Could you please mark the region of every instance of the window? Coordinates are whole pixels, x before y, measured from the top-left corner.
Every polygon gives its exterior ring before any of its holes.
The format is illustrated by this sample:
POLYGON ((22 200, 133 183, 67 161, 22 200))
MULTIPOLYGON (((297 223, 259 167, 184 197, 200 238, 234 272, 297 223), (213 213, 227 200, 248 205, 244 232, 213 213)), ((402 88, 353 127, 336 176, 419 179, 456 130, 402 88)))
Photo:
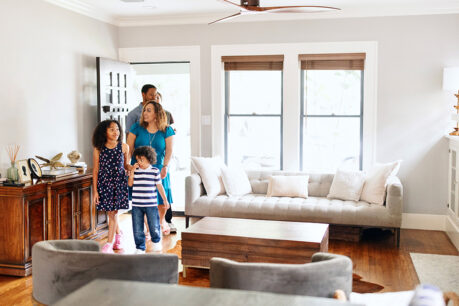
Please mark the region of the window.
POLYGON ((300 157, 300 166, 302 170, 314 172, 333 172, 338 168, 344 168, 356 170, 362 169, 363 135, 363 74, 365 53, 354 53, 352 54, 322 54, 300 55, 301 67, 302 100, 301 104, 300 157))
POLYGON ((222 56, 225 70, 225 142, 225 161, 228 165, 241 164, 247 169, 270 169, 277 170, 282 169, 282 78, 283 56, 222 56))

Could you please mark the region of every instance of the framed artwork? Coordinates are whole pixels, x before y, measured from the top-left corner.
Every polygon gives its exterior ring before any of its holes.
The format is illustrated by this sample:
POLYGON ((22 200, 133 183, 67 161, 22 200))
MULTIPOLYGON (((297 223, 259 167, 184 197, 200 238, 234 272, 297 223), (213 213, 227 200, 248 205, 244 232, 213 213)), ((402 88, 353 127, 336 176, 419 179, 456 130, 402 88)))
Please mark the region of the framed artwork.
POLYGON ((30 182, 31 180, 31 173, 28 164, 28 160, 21 160, 16 162, 16 166, 18 169, 19 176, 19 180, 21 183, 30 182))
POLYGON ((42 171, 40 166, 36 160, 32 158, 29 158, 28 161, 29 168, 31 173, 31 177, 41 178, 42 176, 42 171))

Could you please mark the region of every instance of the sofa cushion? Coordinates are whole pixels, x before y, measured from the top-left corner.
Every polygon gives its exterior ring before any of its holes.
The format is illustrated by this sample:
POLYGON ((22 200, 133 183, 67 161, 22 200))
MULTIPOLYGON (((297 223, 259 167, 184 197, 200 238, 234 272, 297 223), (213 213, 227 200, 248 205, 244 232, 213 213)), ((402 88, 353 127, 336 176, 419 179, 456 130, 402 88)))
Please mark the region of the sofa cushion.
MULTIPOLYGON (((292 176, 305 175, 305 172, 273 171, 268 171, 248 170, 247 172, 250 182, 252 186, 252 192, 258 194, 267 194, 268 185, 270 177, 274 175, 281 175, 292 176)), ((311 173, 309 176, 308 192, 308 196, 322 197, 326 197, 328 195, 330 188, 334 175, 332 174, 321 174, 317 173, 315 174, 311 173)))
POLYGON ((197 200, 193 201, 193 205, 187 208, 186 215, 197 216, 204 216, 257 219, 271 220, 309 222, 350 225, 396 227, 400 225, 401 219, 401 215, 392 215, 388 214, 388 209, 384 206, 370 204, 362 201, 345 201, 334 199, 329 199, 322 197, 314 197, 310 196, 306 199, 297 197, 268 197, 264 194, 255 194, 251 193, 243 196, 233 197, 222 195, 213 198, 206 196, 201 196, 197 200))
POLYGON ((286 176, 282 175, 280 176, 272 176, 269 181, 267 195, 268 197, 275 196, 291 197, 295 197, 308 198, 308 184, 309 176, 305 175, 297 176, 286 176))
POLYGON ((363 202, 364 201, 375 204, 383 205, 385 197, 386 189, 386 181, 390 175, 395 175, 398 170, 400 166, 400 161, 384 164, 378 164, 373 167, 370 171, 366 177, 362 192, 360 198, 363 202))
POLYGON ((247 194, 252 192, 252 188, 246 172, 242 167, 238 166, 233 166, 229 167, 224 167, 222 170, 222 178, 223 182, 226 192, 229 196, 238 196, 247 194))
POLYGON ((330 192, 327 197, 332 198, 344 200, 359 201, 360 197, 365 180, 365 176, 363 172, 359 171, 351 171, 337 170, 330 188, 330 192))
POLYGON ((201 177, 204 187, 208 196, 213 197, 225 193, 225 188, 222 179, 221 169, 226 166, 219 157, 210 158, 198 157, 191 157, 192 164, 201 177))

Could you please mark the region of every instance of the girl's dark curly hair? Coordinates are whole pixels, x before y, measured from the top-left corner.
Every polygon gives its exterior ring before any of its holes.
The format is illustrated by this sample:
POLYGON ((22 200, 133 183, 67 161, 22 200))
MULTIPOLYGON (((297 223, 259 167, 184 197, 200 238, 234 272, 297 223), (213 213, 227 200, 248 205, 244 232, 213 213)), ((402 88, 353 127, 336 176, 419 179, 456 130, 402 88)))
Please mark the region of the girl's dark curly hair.
POLYGON ((92 140, 93 147, 98 149, 100 151, 103 149, 107 141, 107 129, 110 127, 111 123, 116 123, 118 127, 120 133, 119 135, 118 142, 119 144, 122 140, 123 131, 120 123, 116 120, 104 120, 98 124, 94 130, 92 140))
POLYGON ((144 157, 148 160, 151 165, 155 165, 156 163, 156 153, 154 149, 148 146, 141 146, 137 148, 136 148, 133 153, 134 158, 141 157, 143 156, 144 157))

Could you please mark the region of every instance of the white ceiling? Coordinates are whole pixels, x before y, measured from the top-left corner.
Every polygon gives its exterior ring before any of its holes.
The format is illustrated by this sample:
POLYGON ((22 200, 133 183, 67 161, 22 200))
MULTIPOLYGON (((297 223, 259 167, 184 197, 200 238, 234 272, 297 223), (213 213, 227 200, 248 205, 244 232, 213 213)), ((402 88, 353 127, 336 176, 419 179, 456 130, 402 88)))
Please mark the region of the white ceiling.
MULTIPOLYGON (((178 24, 206 24, 214 20, 239 12, 238 8, 220 0, 146 0, 128 3, 120 0, 43 0, 48 2, 106 22, 120 26, 132 26, 178 24)), ((229 22, 240 22, 253 21, 309 19, 361 17, 441 14, 459 13, 459 0, 289 0, 260 0, 260 5, 265 6, 300 5, 313 5, 339 7, 340 11, 318 13, 284 14, 260 14, 243 16, 226 21, 229 22)), ((231 0, 238 4, 240 0, 231 0)))

